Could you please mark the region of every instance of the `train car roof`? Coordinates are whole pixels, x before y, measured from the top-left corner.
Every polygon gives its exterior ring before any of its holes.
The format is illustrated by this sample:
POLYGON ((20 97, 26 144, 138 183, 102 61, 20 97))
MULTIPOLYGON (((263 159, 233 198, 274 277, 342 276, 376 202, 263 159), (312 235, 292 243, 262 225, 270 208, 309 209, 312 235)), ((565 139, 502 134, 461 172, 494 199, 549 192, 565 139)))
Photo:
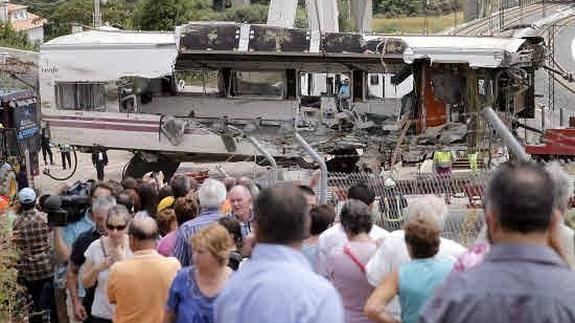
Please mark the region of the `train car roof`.
POLYGON ((168 32, 149 32, 127 31, 101 30, 92 30, 58 37, 41 45, 40 50, 83 49, 87 48, 94 49, 100 49, 119 48, 123 47, 130 48, 139 48, 143 47, 147 48, 158 47, 175 47, 175 40, 174 33, 168 32))
POLYGON ((416 60, 428 59, 433 63, 459 63, 478 68, 492 68, 508 66, 515 61, 514 57, 526 41, 522 39, 483 37, 367 35, 352 33, 320 33, 305 29, 276 27, 276 26, 231 23, 193 22, 178 28, 176 33, 179 52, 176 66, 181 68, 220 65, 222 61, 239 62, 247 64, 256 63, 259 67, 281 63, 287 67, 301 63, 316 63, 348 65, 353 64, 378 64, 382 59, 388 62, 412 63, 416 60))

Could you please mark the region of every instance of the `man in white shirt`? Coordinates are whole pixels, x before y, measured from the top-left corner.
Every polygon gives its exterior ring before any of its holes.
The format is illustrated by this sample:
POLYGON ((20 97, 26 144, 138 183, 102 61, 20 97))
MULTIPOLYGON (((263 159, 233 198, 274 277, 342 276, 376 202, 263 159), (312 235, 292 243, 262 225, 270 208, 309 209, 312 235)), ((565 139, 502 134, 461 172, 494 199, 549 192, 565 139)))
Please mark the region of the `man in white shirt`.
MULTIPOLYGON (((410 261, 411 261, 404 238, 404 230, 397 230, 388 234, 386 238, 382 240, 379 248, 375 254, 366 266, 366 274, 368 282, 375 287, 379 285, 383 278, 393 270, 410 261)), ((434 219, 443 230, 448 212, 445 202, 441 199, 433 195, 427 195, 410 203, 407 213, 407 221, 412 218, 424 217, 434 219)), ((442 237, 437 257, 444 257, 456 260, 466 249, 458 243, 442 237)), ((399 319, 401 313, 397 296, 389 304, 385 310, 399 319)))
MULTIPOLYGON (((335 222, 333 226, 328 229, 321 234, 318 239, 318 255, 316 272, 324 276, 327 276, 326 263, 327 255, 335 248, 343 247, 348 241, 347 236, 339 222, 335 222)), ((359 200, 365 203, 369 206, 369 210, 373 212, 375 198, 375 194, 368 187, 363 184, 359 184, 349 188, 347 198, 359 200)), ((370 237, 376 240, 382 239, 388 235, 388 232, 376 225, 374 225, 369 233, 370 237)))

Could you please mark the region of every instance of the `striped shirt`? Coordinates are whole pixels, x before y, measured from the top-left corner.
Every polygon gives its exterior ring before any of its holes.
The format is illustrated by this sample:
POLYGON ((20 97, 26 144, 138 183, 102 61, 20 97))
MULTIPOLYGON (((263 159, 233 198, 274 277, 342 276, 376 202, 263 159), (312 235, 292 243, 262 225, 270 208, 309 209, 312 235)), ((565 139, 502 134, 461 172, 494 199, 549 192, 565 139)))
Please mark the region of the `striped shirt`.
POLYGON ((199 216, 182 224, 178 230, 172 255, 178 259, 183 267, 190 266, 192 257, 192 250, 189 241, 191 236, 201 229, 207 227, 224 216, 216 209, 203 209, 199 216))
POLYGON ((15 221, 13 227, 13 234, 15 235, 14 244, 18 247, 20 254, 19 260, 17 266, 19 273, 24 280, 31 282, 49 278, 54 275, 54 268, 53 257, 50 245, 50 238, 52 231, 48 226, 46 214, 39 212, 35 209, 32 209, 21 212, 15 221))

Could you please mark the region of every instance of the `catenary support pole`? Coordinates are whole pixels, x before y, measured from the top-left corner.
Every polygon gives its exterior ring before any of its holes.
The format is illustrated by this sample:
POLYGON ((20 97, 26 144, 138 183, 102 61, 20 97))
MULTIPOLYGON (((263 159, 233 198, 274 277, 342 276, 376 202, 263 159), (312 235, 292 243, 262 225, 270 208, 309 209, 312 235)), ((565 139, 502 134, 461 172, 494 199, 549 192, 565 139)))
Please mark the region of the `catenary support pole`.
POLYGON ((320 188, 319 205, 327 203, 327 187, 328 177, 327 166, 324 159, 297 133, 295 133, 295 137, 298 143, 313 160, 319 164, 320 168, 320 188))

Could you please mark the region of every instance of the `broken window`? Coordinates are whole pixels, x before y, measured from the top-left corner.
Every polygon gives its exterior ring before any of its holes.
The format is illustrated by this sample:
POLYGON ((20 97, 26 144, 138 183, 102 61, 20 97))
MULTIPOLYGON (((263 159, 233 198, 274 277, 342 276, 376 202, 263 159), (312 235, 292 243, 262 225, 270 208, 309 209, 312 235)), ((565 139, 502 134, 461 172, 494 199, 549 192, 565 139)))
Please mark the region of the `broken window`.
POLYGON ((177 90, 180 93, 216 94, 220 92, 220 88, 224 88, 223 86, 219 86, 219 81, 223 81, 218 79, 219 74, 217 70, 203 69, 195 69, 191 70, 180 70, 175 72, 175 75, 177 90))
POLYGON ((284 71, 260 72, 255 72, 237 71, 233 73, 232 89, 231 94, 233 96, 262 96, 276 98, 284 98, 286 91, 286 76, 284 71))
POLYGON ((103 107, 105 107, 105 88, 103 83, 57 83, 55 87, 56 95, 56 101, 58 109, 92 110, 98 110, 103 107))

